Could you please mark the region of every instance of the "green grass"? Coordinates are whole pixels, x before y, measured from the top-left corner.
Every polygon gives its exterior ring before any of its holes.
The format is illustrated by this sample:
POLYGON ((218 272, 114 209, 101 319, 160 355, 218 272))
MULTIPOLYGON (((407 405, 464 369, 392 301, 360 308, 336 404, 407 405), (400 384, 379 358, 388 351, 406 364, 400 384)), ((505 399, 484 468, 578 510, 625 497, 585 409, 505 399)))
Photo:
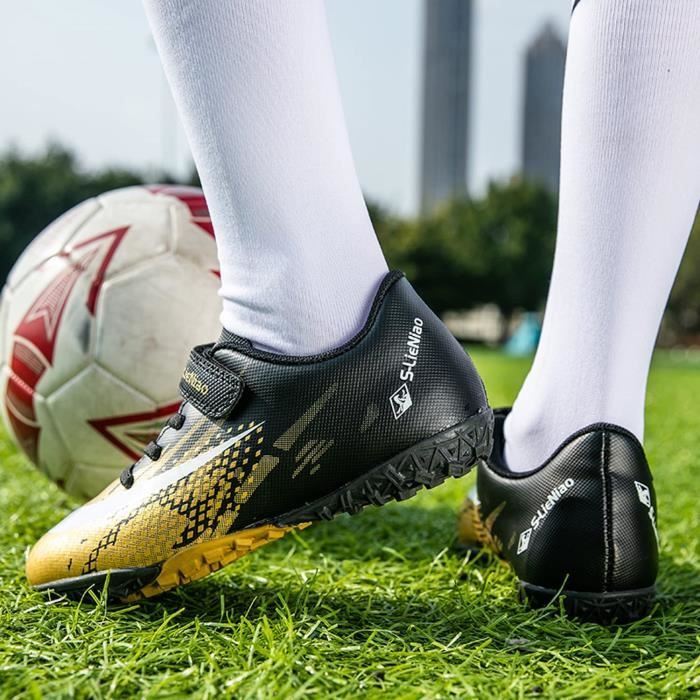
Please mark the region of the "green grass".
MULTIPOLYGON (((27 588, 22 572, 26 547, 75 506, 16 453, 3 433, 0 437, 0 612, 0 697, 105 697, 416 698, 433 697, 680 698, 700 695, 700 561, 698 548, 700 456, 698 452, 700 369, 697 359, 665 355, 657 359, 649 388, 647 446, 657 483, 662 544, 659 606, 651 618, 627 627, 608 629, 571 622, 554 612, 530 612, 517 603, 513 575, 496 560, 468 561, 451 553, 455 512, 473 477, 453 482, 410 501, 317 525, 247 557, 217 575, 153 601, 126 607, 48 601, 27 588)), ((474 357, 486 380, 493 406, 512 401, 529 363, 480 350, 474 357)))

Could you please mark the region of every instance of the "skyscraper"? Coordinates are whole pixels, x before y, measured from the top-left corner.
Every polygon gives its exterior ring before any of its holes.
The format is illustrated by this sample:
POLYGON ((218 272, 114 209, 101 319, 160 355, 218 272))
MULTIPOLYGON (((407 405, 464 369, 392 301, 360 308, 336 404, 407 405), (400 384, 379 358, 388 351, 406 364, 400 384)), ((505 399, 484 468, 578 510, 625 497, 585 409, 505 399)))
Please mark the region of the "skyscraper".
POLYGON ((566 52, 565 44, 551 24, 546 24, 528 48, 525 61, 524 103, 522 145, 522 174, 528 179, 539 182, 553 192, 558 192, 559 186, 562 98, 566 52))
POLYGON ((467 163, 472 15, 472 0, 425 0, 425 27, 421 175, 421 212, 428 213, 442 202, 467 193, 467 163))

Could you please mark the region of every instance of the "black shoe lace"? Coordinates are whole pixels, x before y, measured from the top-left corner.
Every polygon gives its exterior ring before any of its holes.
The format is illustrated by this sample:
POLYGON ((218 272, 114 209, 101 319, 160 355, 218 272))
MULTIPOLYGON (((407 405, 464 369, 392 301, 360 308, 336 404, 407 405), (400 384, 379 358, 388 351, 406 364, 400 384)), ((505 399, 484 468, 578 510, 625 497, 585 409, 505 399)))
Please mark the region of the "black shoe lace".
MULTIPOLYGON (((153 461, 157 461, 160 457, 162 452, 162 447, 158 442, 164 431, 169 428, 176 430, 180 430, 185 422, 185 416, 179 411, 169 418, 164 428, 157 439, 148 443, 144 449, 144 454, 153 461)), ((134 482, 134 469, 137 463, 135 462, 123 470, 120 476, 120 481, 123 487, 127 489, 131 488, 134 482)))

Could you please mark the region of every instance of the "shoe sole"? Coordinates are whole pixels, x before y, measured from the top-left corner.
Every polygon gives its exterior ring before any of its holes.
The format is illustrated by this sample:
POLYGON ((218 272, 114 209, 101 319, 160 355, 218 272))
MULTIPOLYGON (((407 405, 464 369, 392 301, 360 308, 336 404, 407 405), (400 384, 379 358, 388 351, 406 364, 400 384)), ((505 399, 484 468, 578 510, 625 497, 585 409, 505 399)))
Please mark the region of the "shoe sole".
MULTIPOLYGON (((628 624, 648 616, 653 608, 656 597, 656 587, 615 592, 583 592, 564 589, 553 589, 539 586, 519 580, 519 593, 521 601, 536 609, 540 609, 550 607, 554 610, 559 610, 559 603, 568 617, 580 620, 604 625, 619 624, 628 624)), ((506 565, 510 565, 492 541, 488 530, 482 521, 480 505, 467 498, 460 517, 468 520, 463 525, 470 534, 458 540, 454 548, 462 554, 476 553, 487 549, 491 551, 506 565), (481 540, 476 537, 486 538, 481 540)))
POLYGON ((479 460, 489 456, 492 445, 493 412, 485 408, 464 422, 420 442, 326 496, 264 523, 259 522, 237 532, 186 548, 159 564, 146 567, 105 571, 37 585, 34 589, 79 599, 90 589, 100 593, 106 586, 109 598, 129 602, 152 597, 207 576, 264 545, 280 539, 290 530, 306 528, 315 521, 330 520, 342 513, 353 515, 370 505, 380 506, 392 501, 406 501, 423 488, 430 489, 441 484, 449 477, 460 477, 468 473, 479 460))
POLYGON ((655 604, 656 590, 654 586, 648 588, 616 592, 582 592, 566 590, 556 590, 538 586, 520 580, 520 598, 534 608, 544 608, 551 606, 558 611, 560 603, 568 617, 604 625, 632 623, 648 616, 655 604))

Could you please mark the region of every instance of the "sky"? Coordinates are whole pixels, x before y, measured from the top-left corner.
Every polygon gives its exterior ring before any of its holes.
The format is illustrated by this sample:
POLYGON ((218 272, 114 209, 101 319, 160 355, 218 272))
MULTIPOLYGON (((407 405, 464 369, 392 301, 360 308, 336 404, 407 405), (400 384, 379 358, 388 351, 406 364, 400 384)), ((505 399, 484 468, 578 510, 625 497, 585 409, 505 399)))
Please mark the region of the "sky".
MULTIPOLYGON (((192 161, 150 35, 140 0, 71 0, 67 3, 26 0, 4 4, 0 33, 0 152, 14 146, 27 153, 37 153, 51 140, 73 148, 86 168, 124 164, 151 172, 163 169, 185 176, 192 161)), ((360 182, 366 195, 399 214, 412 215, 417 209, 424 0, 326 0, 327 14, 346 119, 360 182)), ((504 178, 519 170, 522 60, 525 48, 548 20, 566 37, 571 0, 477 0, 473 56, 472 120, 468 179, 471 192, 479 194, 491 178, 504 178)))

